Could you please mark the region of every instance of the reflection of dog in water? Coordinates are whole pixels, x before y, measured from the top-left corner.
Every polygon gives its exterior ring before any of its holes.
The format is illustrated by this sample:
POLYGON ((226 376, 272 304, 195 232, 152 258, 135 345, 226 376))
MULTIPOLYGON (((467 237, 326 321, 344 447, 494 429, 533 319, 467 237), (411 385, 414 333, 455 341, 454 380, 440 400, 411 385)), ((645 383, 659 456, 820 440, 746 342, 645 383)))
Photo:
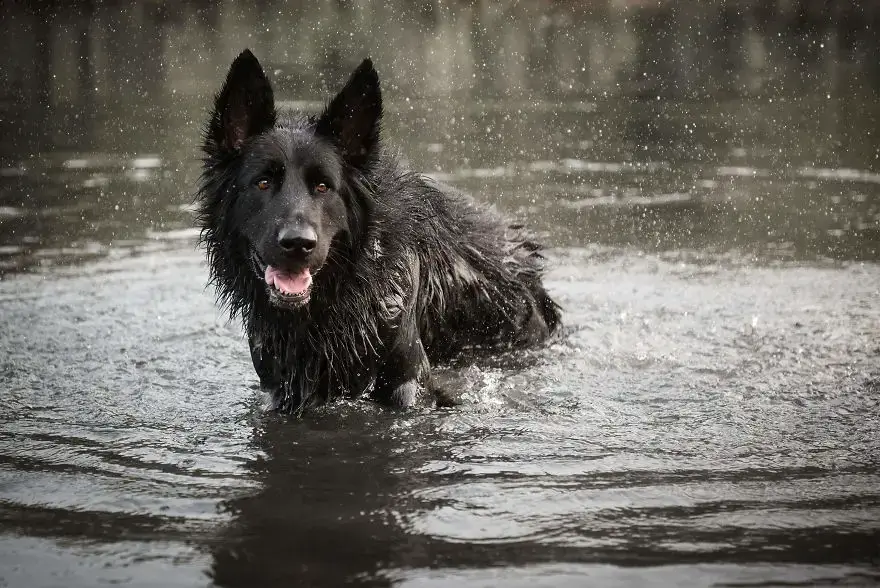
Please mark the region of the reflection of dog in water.
POLYGON ((264 387, 272 390, 275 408, 296 413, 336 396, 355 396, 369 390, 375 399, 396 406, 412 406, 426 387, 444 398, 431 383, 430 364, 451 359, 467 348, 492 351, 536 345, 546 339, 560 323, 559 308, 542 287, 539 247, 461 193, 408 170, 383 150, 380 142, 381 96, 378 76, 369 59, 363 62, 319 117, 276 112, 270 84, 254 54, 246 50, 233 62, 206 129, 204 174, 199 194, 199 220, 219 301, 244 320, 255 368, 264 387))

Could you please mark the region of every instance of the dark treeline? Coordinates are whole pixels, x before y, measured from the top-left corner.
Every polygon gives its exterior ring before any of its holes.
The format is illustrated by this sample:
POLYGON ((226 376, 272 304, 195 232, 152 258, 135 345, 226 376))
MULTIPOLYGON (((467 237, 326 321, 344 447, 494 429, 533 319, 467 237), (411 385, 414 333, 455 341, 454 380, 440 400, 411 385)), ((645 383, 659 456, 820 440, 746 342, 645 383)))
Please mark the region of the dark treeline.
POLYGON ((209 2, 117 1, 31 2, 3 0, 0 27, 0 130, 25 142, 53 114, 52 125, 74 134, 97 111, 149 109, 186 96, 202 96, 213 88, 220 73, 243 46, 252 47, 271 69, 280 95, 288 99, 312 99, 338 80, 367 53, 381 66, 384 81, 399 95, 438 97, 456 95, 466 98, 502 97, 555 100, 575 97, 696 98, 813 93, 839 95, 880 89, 880 4, 839 0, 742 0, 688 1, 606 0, 549 2, 409 0, 373 3, 362 0, 287 2, 276 0, 209 2))

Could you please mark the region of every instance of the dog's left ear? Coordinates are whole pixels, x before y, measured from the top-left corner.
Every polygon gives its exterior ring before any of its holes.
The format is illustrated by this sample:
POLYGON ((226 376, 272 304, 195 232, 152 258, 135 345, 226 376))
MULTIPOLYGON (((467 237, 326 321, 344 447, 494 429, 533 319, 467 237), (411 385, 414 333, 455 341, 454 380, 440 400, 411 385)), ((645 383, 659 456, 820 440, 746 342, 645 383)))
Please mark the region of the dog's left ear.
POLYGON ((359 169, 365 168, 376 155, 379 142, 382 101, 378 75, 370 59, 365 59, 353 73, 346 84, 325 109, 317 123, 316 134, 328 138, 340 148, 346 161, 351 165, 359 169))
POLYGON ((215 101, 215 107, 208 126, 205 139, 205 151, 212 155, 225 151, 237 150, 247 138, 261 133, 273 126, 276 119, 273 92, 270 83, 257 59, 250 50, 245 49, 232 63, 225 82, 215 101))

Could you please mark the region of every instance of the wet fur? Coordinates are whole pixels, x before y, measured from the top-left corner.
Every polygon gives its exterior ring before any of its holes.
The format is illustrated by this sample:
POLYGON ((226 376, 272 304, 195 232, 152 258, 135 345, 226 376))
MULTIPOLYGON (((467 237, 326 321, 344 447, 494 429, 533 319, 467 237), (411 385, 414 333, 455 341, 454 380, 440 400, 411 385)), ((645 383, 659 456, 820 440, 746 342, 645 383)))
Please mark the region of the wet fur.
MULTIPOLYGON (((234 62, 206 128, 204 171, 199 193, 199 221, 219 302, 244 321, 253 361, 263 387, 271 391, 276 409, 297 413, 338 396, 357 396, 368 390, 379 402, 409 407, 431 385, 430 366, 473 348, 492 351, 537 345, 559 326, 560 310, 542 287, 539 247, 490 211, 460 192, 405 169, 380 143, 381 98, 377 74, 367 59, 319 117, 275 112, 271 88, 254 56, 246 51, 234 62), (344 204, 344 225, 318 237, 330 245, 323 265, 314 275, 311 300, 296 311, 273 306, 252 259, 253 242, 243 234, 274 229, 250 226, 261 206, 246 188, 249 169, 277 153, 303 152, 336 177, 334 200, 344 204)), ((310 214, 329 201, 291 196, 291 206, 310 206, 310 214)), ((297 178, 298 169, 287 169, 285 178, 297 178)))

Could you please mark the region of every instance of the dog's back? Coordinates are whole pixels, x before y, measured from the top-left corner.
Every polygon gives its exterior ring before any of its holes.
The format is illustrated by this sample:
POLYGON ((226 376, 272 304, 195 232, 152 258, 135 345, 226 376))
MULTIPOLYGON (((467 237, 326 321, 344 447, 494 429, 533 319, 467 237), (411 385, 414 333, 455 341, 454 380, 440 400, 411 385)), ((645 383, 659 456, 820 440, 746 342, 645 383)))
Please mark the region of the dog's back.
POLYGON ((520 227, 506 225, 489 207, 480 205, 467 195, 451 187, 420 176, 421 187, 410 211, 398 208, 398 214, 408 214, 421 220, 413 225, 414 233, 406 236, 418 252, 420 269, 417 309, 421 339, 432 362, 444 361, 463 351, 494 350, 529 346, 542 342, 556 329, 560 319, 559 307, 548 295, 541 282, 543 259, 536 244, 528 239, 520 227))

